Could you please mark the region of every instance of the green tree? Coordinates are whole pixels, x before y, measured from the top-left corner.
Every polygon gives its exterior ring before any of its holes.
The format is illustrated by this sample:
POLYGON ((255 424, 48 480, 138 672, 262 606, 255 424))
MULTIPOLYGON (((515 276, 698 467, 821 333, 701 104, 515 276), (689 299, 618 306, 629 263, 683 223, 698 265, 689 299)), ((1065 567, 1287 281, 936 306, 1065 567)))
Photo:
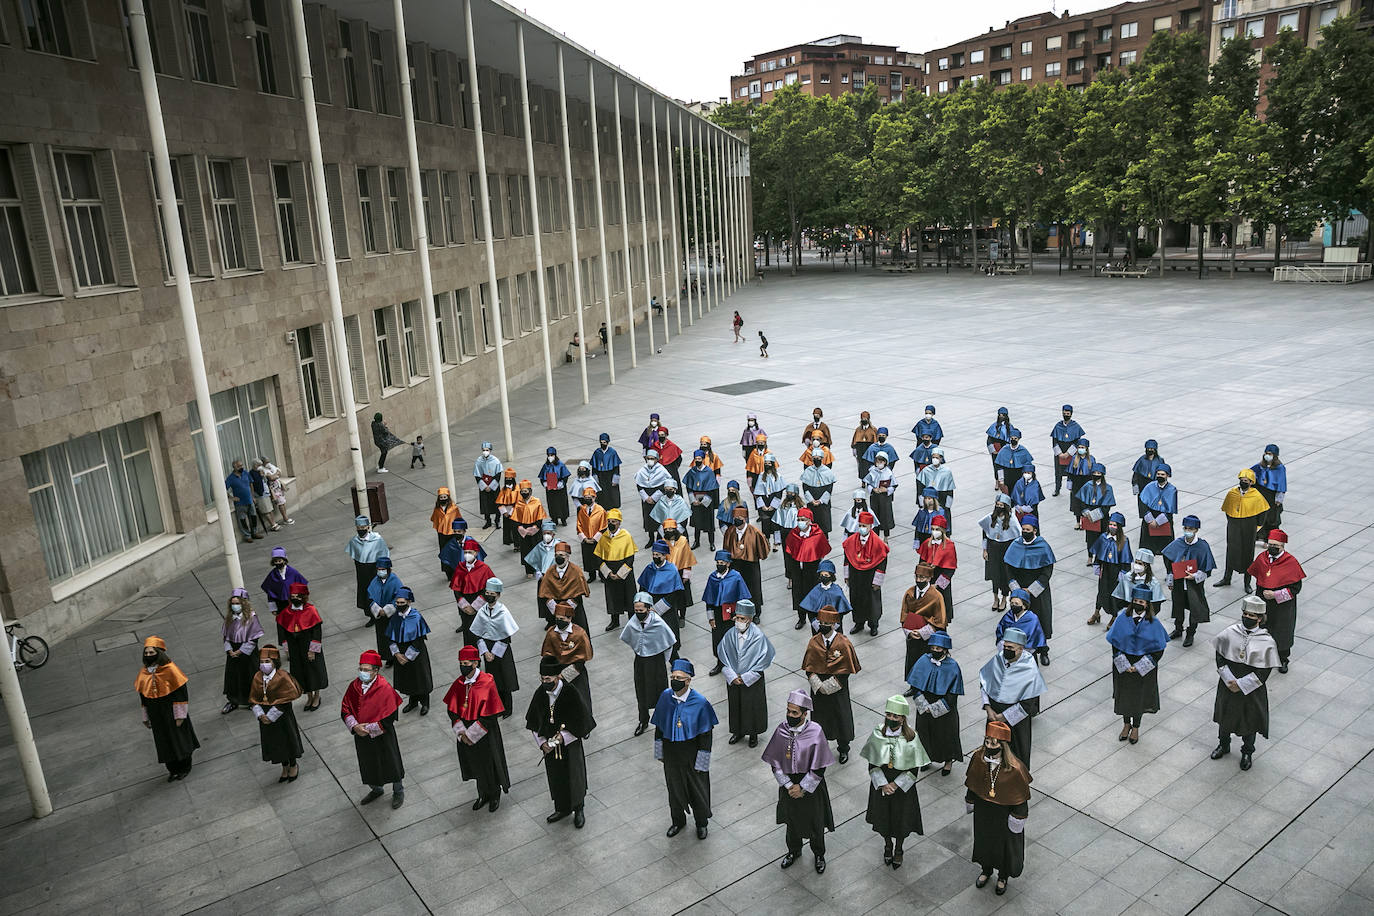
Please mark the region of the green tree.
POLYGON ((1274 71, 1265 86, 1265 125, 1263 147, 1269 158, 1273 181, 1273 192, 1255 215, 1260 222, 1274 225, 1274 267, 1280 263, 1283 233, 1309 232, 1320 215, 1320 203, 1315 191, 1314 168, 1318 152, 1309 119, 1314 109, 1314 98, 1319 86, 1315 55, 1293 30, 1283 30, 1275 43, 1266 49, 1264 58, 1274 71))
MULTIPOLYGON (((1314 193, 1323 215, 1333 221, 1341 221, 1357 210, 1369 216, 1374 208, 1374 195, 1362 180, 1374 167, 1368 141, 1374 134, 1374 38, 1357 28, 1352 17, 1337 20, 1322 30, 1323 42, 1312 52, 1318 83, 1311 97, 1310 125, 1317 154, 1312 177, 1314 193)), ((1366 232, 1364 247, 1368 259, 1371 233, 1366 232)))
POLYGON ((1098 77, 1085 89, 1063 152, 1065 210, 1104 228, 1107 234, 1109 256, 1114 252, 1115 236, 1123 220, 1124 208, 1123 184, 1126 171, 1141 151, 1129 142, 1123 128, 1127 95, 1127 76, 1122 70, 1112 69, 1098 77))
MULTIPOLYGON (((1219 92, 1200 101, 1193 116, 1197 127, 1192 174, 1187 178, 1180 208, 1198 222, 1201 232, 1210 221, 1223 220, 1230 223, 1230 274, 1235 277, 1235 238, 1241 219, 1262 209, 1273 193, 1272 168, 1264 142, 1264 125, 1250 110, 1236 109, 1233 96, 1219 92)), ((1198 266, 1200 279, 1202 275, 1202 248, 1199 244, 1198 266)))

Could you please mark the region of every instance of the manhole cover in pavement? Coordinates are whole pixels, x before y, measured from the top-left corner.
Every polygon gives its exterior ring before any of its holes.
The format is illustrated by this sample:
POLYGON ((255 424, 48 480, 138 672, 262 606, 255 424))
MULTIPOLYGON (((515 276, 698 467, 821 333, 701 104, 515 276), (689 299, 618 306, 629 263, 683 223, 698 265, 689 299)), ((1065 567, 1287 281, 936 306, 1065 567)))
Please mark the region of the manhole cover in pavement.
POLYGON ((114 649, 130 646, 137 645, 138 641, 136 634, 131 631, 94 640, 95 652, 100 653, 114 649))
POLYGON ((108 615, 104 619, 120 622, 140 623, 146 620, 178 599, 160 596, 144 596, 134 600, 108 615))
POLYGON ((783 387, 788 387, 791 383, 777 381, 765 379, 754 379, 706 389, 705 391, 733 396, 738 396, 783 387))

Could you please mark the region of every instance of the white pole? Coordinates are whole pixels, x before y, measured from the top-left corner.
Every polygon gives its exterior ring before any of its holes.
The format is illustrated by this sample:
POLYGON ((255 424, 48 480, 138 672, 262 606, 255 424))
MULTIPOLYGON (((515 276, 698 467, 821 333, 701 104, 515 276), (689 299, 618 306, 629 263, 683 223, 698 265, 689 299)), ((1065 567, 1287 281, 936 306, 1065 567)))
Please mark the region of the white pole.
POLYGON ((725 269, 724 279, 727 295, 734 293, 735 281, 733 262, 734 258, 734 244, 732 226, 731 182, 729 173, 728 140, 726 135, 723 131, 719 132, 721 171, 721 188, 722 192, 721 205, 722 241, 723 248, 722 257, 722 265, 725 269))
POLYGON ((623 257, 623 268, 626 301, 629 317, 628 328, 629 344, 632 368, 637 367, 637 362, 631 264, 630 255, 630 238, 627 203, 627 192, 625 182, 622 118, 620 110, 619 77, 614 74, 613 81, 616 155, 619 183, 619 193, 623 257))
POLYGON ((740 228, 741 211, 739 199, 740 177, 740 164, 739 145, 732 135, 730 145, 732 157, 730 193, 731 207, 731 229, 734 242, 734 253, 733 262, 737 288, 747 282, 744 267, 744 253, 745 245, 740 228))
POLYGON ((714 162, 712 152, 711 135, 704 121, 701 125, 703 149, 703 233, 709 240, 707 251, 707 268, 708 274, 706 281, 711 289, 711 302, 713 308, 722 305, 720 293, 712 266, 715 238, 714 214, 715 210, 714 162))
POLYGON ((504 354, 504 334, 496 269, 490 201, 489 183, 485 153, 472 20, 472 0, 464 0, 465 31, 468 50, 468 84, 470 103, 473 114, 473 129, 479 181, 484 240, 491 305, 496 336, 496 357, 499 393, 502 415, 506 461, 509 465, 515 458, 504 354))
MULTIPOLYGON (((46 817, 54 811, 43 772, 11 650, 9 634, 4 634, 0 641, 5 645, 0 655, 0 694, 3 698, 14 744, 24 778, 31 806, 32 816, 36 819, 46 817)), ((142 0, 133 0, 130 5, 131 27, 138 16, 142 16, 142 0)), ((146 50, 147 41, 145 25, 143 39, 146 50)), ((169 201, 176 198, 162 198, 169 201)))
POLYGON ((639 89, 636 85, 634 95, 636 162, 639 205, 639 213, 641 228, 646 304, 646 328, 648 333, 649 353, 653 354, 655 350, 655 338, 652 305, 652 280, 650 266, 650 246, 648 234, 649 226, 647 219, 646 196, 644 184, 645 176, 639 95, 639 89))
MULTIPOLYGON (((435 389, 435 404, 439 419, 440 441, 447 486, 451 493, 457 494, 439 336, 435 312, 431 268, 429 259, 428 220, 423 202, 421 173, 419 163, 410 71, 402 0, 393 0, 398 66, 401 90, 401 103, 406 139, 411 190, 411 211, 416 214, 416 253, 419 261, 422 292, 421 311, 423 315, 431 376, 435 389)), ((436 208, 441 204, 437 199, 431 202, 436 208)))
POLYGON ((692 253, 695 257, 695 267, 691 272, 691 279, 697 286, 695 298, 698 317, 704 317, 706 311, 703 295, 706 285, 700 280, 701 223, 699 219, 700 205, 699 197, 702 190, 698 178, 700 164, 697 147, 697 125, 694 117, 689 114, 687 119, 689 152, 688 159, 690 182, 690 196, 692 253))
POLYGON ((342 307, 328 191, 325 176, 312 73, 307 42, 302 0, 290 0, 293 23, 295 65, 300 78, 301 98, 308 141, 314 207, 330 309, 330 327, 333 340, 336 374, 336 388, 341 395, 349 442, 354 488, 362 505, 366 502, 366 473, 363 462, 361 437, 358 427, 357 405, 354 394, 348 360, 349 351, 342 307))
MULTIPOLYGON (((669 336, 669 330, 667 304, 667 273, 664 246, 665 230, 662 211, 663 196, 660 172, 656 100, 650 97, 652 146, 654 162, 654 182, 658 231, 658 254, 661 300, 663 305, 664 337, 666 343, 669 336)), ((671 144, 669 140, 665 145, 669 154, 668 159, 668 176, 670 187, 668 198, 671 207, 673 199, 671 188, 671 144)), ((674 292, 676 297, 679 288, 675 281, 674 292)), ((678 314, 680 322, 680 297, 678 297, 678 314)), ((670 215, 669 228, 674 225, 670 215)), ((665 129, 669 126, 665 116, 665 129)), ((673 270, 676 278, 676 262, 673 270)))
MULTIPOLYGON (((685 297, 687 301, 688 325, 695 324, 692 309, 691 278, 687 259, 688 219, 687 175, 685 166, 686 142, 683 127, 683 114, 680 109, 677 113, 677 146, 678 160, 677 181, 680 186, 681 208, 674 212, 674 239, 675 277, 678 281, 679 289, 683 289, 679 302, 678 323, 681 334, 681 298, 685 297), (681 241, 678 235, 678 218, 680 214, 681 220, 681 241), (681 274, 676 273, 681 267, 681 274)), ((670 185, 672 180, 671 163, 671 140, 669 145, 670 185)))
POLYGON ((589 392, 586 362, 592 345, 586 338, 584 324, 578 239, 577 211, 570 148, 566 86, 563 57, 563 46, 560 42, 556 47, 559 81, 559 94, 565 176, 566 182, 572 269, 572 280, 575 302, 577 331, 581 346, 578 355, 582 400, 584 405, 589 403, 589 392))
POLYGON ((530 116, 530 106, 523 26, 517 20, 517 45, 519 61, 519 74, 526 156, 531 198, 530 204, 534 235, 534 251, 537 268, 536 281, 542 336, 546 393, 550 429, 557 429, 547 309, 547 297, 541 235, 542 230, 539 214, 539 203, 530 116))
POLYGON ((709 205, 706 213, 707 231, 712 241, 709 250, 710 262, 708 268, 711 272, 711 280, 716 306, 724 306, 724 290, 720 282, 719 243, 720 238, 718 218, 720 199, 718 179, 719 169, 715 154, 715 134, 708 122, 703 121, 703 134, 706 145, 707 169, 709 196, 709 205))
MULTIPOLYGON (((131 31, 153 151, 154 175, 158 188, 158 197, 163 202, 162 213, 189 365, 208 463, 214 467, 221 453, 193 295, 173 181, 162 109, 148 38, 146 16, 142 0, 135 0, 128 5, 131 31)), ((218 517, 218 526, 230 588, 244 588, 244 580, 239 560, 234 517, 225 484, 212 480, 211 488, 218 517)))
POLYGON ((719 297, 722 302, 730 295, 727 286, 727 272, 725 268, 726 244, 724 229, 724 186, 722 145, 718 130, 714 126, 710 126, 712 141, 713 193, 713 207, 712 214, 716 243, 716 256, 717 278, 719 297))
POLYGON ((611 306, 611 290, 609 284, 609 262, 606 238, 605 209, 599 145, 596 93, 594 83, 594 62, 588 57, 588 79, 593 161, 596 190, 597 216, 604 303, 605 322, 607 331, 607 351, 609 383, 615 385, 615 370, 613 345, 614 331, 611 306))

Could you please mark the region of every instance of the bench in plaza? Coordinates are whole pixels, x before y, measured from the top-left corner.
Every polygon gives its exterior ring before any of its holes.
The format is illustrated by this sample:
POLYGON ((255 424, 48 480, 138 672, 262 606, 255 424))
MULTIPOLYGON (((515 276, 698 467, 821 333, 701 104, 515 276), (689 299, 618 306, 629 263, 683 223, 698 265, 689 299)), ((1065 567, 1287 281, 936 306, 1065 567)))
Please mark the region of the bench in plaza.
POLYGON ((1144 278, 1150 274, 1150 268, 1107 268, 1105 267, 1101 269, 1101 275, 1105 277, 1136 278, 1144 278))

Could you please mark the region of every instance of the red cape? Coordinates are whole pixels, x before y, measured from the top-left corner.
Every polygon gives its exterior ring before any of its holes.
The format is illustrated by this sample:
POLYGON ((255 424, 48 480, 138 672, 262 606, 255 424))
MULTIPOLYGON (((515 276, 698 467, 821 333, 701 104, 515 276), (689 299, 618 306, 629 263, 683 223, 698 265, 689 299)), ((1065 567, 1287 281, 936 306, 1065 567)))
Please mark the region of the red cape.
POLYGON ((937 545, 933 539, 928 539, 920 545, 918 552, 920 559, 928 563, 933 567, 952 570, 957 569, 957 553, 953 542, 947 536, 944 541, 937 545))
POLYGON ((455 680, 444 697, 444 701, 449 711, 464 721, 473 721, 483 717, 498 715, 506 710, 499 697, 492 674, 480 671, 470 688, 461 678, 455 680))
POLYGON ((861 542, 859 534, 855 533, 848 536, 842 544, 846 562, 852 569, 867 570, 876 568, 888 555, 890 547, 875 533, 870 533, 866 544, 861 542))
POLYGON ((1255 559, 1247 570, 1247 574, 1256 580, 1257 589, 1280 589, 1293 584, 1305 578, 1305 573, 1296 557, 1286 551, 1275 561, 1271 562, 1267 553, 1263 553, 1255 559))
POLYGON ((666 465, 670 464, 682 457, 683 453, 680 447, 669 439, 652 447, 659 452, 659 460, 661 464, 666 465))
POLYGON ((820 528, 813 525, 811 529, 812 533, 804 538, 798 532, 797 528, 790 529, 784 544, 785 553, 798 562, 812 562, 821 560, 829 554, 831 546, 825 534, 820 528))
POLYGON ((385 719, 400 708, 403 703, 403 699, 381 674, 375 676, 373 685, 364 693, 358 680, 354 678, 346 689, 341 706, 341 717, 345 722, 350 715, 359 723, 378 723, 385 719))
POLYGON ((301 632, 323 622, 314 605, 307 603, 301 609, 297 610, 289 605, 278 612, 276 618, 277 624, 290 633, 301 632))
POLYGON ((450 583, 450 588, 460 594, 475 594, 481 592, 488 580, 494 577, 494 573, 484 561, 478 560, 470 571, 461 563, 456 567, 450 583))

